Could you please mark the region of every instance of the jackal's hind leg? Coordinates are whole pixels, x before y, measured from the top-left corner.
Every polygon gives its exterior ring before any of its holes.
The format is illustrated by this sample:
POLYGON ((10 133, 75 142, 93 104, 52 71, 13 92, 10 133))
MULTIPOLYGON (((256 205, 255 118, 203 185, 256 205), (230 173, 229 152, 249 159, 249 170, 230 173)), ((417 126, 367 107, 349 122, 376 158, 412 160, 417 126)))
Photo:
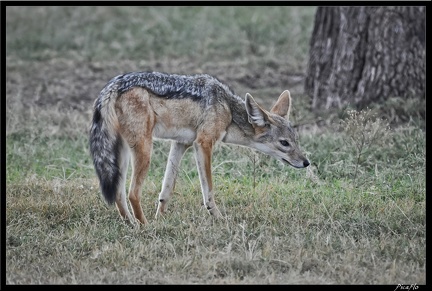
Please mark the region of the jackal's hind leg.
MULTIPOLYGON (((128 195, 133 214, 138 221, 143 224, 147 224, 147 221, 142 210, 140 203, 141 190, 145 178, 149 169, 152 149, 152 132, 155 122, 155 116, 149 102, 150 94, 144 89, 139 87, 135 87, 119 96, 116 102, 116 112, 119 123, 119 130, 122 136, 127 143, 131 153, 132 171, 130 186, 128 195)), ((124 206, 123 200, 119 200, 119 205, 124 206)))
POLYGON ((126 179, 127 175, 130 156, 129 149, 126 147, 124 147, 122 152, 120 166, 121 178, 119 182, 119 191, 116 196, 116 201, 115 201, 117 209, 121 216, 122 217, 127 220, 134 225, 135 220, 128 209, 126 195, 126 179))
POLYGON ((169 155, 164 176, 162 187, 158 200, 158 207, 155 216, 157 219, 158 215, 163 215, 166 211, 168 202, 174 190, 175 184, 179 169, 182 158, 185 152, 191 145, 175 142, 177 141, 172 141, 169 155))
POLYGON ((140 202, 141 192, 142 186, 150 166, 151 153, 152 149, 152 142, 151 138, 142 141, 136 144, 132 149, 132 178, 129 191, 129 199, 134 215, 136 219, 143 224, 148 224, 147 220, 144 215, 140 202))

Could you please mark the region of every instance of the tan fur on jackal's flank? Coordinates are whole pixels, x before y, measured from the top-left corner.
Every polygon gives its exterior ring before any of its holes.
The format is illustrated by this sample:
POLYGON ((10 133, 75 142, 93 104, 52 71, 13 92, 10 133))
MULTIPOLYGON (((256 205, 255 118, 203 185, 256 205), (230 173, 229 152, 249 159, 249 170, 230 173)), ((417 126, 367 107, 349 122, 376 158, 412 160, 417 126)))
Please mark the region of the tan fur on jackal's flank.
POLYGON ((179 75, 154 72, 138 72, 121 75, 114 78, 104 87, 95 102, 93 120, 90 132, 90 148, 96 172, 99 177, 102 193, 107 202, 114 201, 121 216, 133 223, 136 219, 143 224, 148 223, 140 204, 141 190, 150 165, 153 137, 171 140, 171 147, 160 194, 156 217, 166 212, 167 204, 172 194, 183 154, 188 148, 193 147, 205 206, 214 217, 221 216, 214 199, 211 164, 213 148, 218 141, 254 148, 296 168, 308 167, 309 162, 297 145, 298 136, 288 121, 291 104, 290 91, 284 90, 270 111, 264 109, 256 103, 253 97, 247 92, 244 100, 232 92, 226 85, 209 75, 179 75), (133 215, 128 210, 125 185, 130 156, 132 163, 132 176, 128 195, 133 215))

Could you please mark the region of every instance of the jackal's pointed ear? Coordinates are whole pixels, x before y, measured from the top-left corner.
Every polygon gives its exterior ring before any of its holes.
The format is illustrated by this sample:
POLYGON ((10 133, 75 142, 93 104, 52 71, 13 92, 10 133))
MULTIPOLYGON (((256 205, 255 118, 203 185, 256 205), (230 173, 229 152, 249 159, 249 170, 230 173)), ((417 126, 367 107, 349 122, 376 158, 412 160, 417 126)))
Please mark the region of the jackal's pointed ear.
POLYGON ((256 126, 257 126, 261 127, 266 125, 267 124, 268 116, 266 112, 257 104, 252 96, 248 93, 246 93, 245 100, 246 112, 247 110, 249 122, 255 127, 256 126))
POLYGON ((290 93, 288 90, 284 90, 286 91, 282 92, 274 106, 272 108, 270 112, 276 114, 285 118, 288 120, 291 106, 291 98, 290 93))

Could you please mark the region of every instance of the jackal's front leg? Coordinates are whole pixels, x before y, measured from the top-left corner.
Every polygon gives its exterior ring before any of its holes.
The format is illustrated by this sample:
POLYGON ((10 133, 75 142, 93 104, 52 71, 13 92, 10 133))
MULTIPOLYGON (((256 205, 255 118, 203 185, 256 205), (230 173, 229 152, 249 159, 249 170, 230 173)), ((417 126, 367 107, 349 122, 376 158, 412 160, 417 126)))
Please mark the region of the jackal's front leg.
POLYGON ((181 160, 185 152, 191 145, 179 143, 175 141, 172 141, 169 155, 164 176, 162 187, 161 191, 159 195, 159 199, 157 211, 155 217, 157 218, 159 214, 164 214, 166 211, 167 204, 173 192, 180 165, 181 160))
POLYGON ((194 144, 196 162, 198 170, 200 180, 204 203, 204 205, 210 213, 217 218, 222 216, 215 203, 214 198, 212 180, 211 164, 212 152, 213 145, 212 141, 202 140, 198 140, 194 144))

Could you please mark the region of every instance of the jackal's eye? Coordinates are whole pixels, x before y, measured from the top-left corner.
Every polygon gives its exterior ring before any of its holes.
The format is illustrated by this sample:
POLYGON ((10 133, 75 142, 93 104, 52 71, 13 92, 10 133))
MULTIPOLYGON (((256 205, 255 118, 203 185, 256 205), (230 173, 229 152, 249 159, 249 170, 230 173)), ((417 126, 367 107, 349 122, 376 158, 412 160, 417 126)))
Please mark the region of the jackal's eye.
POLYGON ((280 140, 281 145, 285 147, 288 147, 289 146, 289 142, 285 140, 280 140))

